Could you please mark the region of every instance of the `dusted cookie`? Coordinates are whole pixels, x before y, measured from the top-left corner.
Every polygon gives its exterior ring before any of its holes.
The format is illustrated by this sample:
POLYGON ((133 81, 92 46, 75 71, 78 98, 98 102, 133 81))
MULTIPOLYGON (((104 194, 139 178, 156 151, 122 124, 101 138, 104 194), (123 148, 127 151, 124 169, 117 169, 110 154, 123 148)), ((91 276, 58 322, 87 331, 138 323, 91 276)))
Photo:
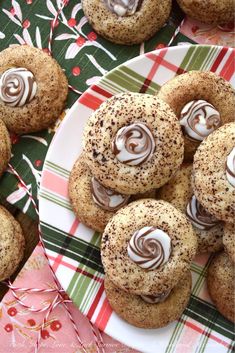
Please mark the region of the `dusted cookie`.
POLYGON ((225 250, 229 257, 232 262, 235 263, 235 224, 227 223, 226 223, 224 227, 224 231, 223 242, 225 250))
POLYGON ((226 123, 234 121, 235 111, 235 92, 229 82, 213 73, 209 72, 192 71, 175 77, 162 86, 159 92, 158 97, 168 103, 175 113, 179 120, 184 134, 185 144, 185 160, 192 160, 194 154, 201 141, 216 129, 226 123))
POLYGON ((142 193, 151 189, 160 187, 169 180, 173 173, 178 169, 182 162, 183 156, 183 139, 180 127, 176 117, 167 104, 155 97, 147 94, 131 93, 121 93, 109 99, 101 105, 99 109, 94 112, 88 121, 84 131, 83 143, 85 152, 86 161, 93 175, 105 186, 124 194, 131 194, 142 193))
POLYGON ((7 130, 5 125, 1 119, 0 120, 0 177, 6 168, 11 156, 11 143, 8 131, 7 130))
POLYGON ((68 84, 67 79, 61 68, 53 58, 39 49, 27 46, 26 44, 21 46, 16 46, 3 50, 0 54, 0 117, 5 123, 9 130, 19 134, 38 131, 49 127, 59 116, 65 105, 68 91, 68 84))
POLYGON ((200 145, 194 157, 193 170, 193 183, 194 193, 197 199, 208 212, 217 218, 226 222, 234 223, 235 219, 235 123, 231 123, 223 126, 208 136, 200 145))
POLYGON ((213 258, 208 270, 207 278, 207 282, 208 290, 212 300, 219 312, 229 320, 235 323, 235 288, 234 265, 229 258, 225 252, 221 252, 213 258))
POLYGON ((75 163, 71 172, 69 182, 69 194, 72 206, 75 213, 79 220, 86 225, 96 231, 103 232, 104 229, 109 220, 119 208, 134 200, 150 197, 155 197, 155 189, 145 193, 146 194, 126 195, 119 194, 103 186, 94 178, 85 162, 83 153, 75 163))
POLYGON ((180 280, 180 281, 165 298, 161 298, 147 297, 147 298, 127 293, 115 286, 106 275, 104 284, 107 297, 110 304, 113 309, 122 319, 135 326, 142 328, 158 328, 166 326, 171 322, 179 318, 187 305, 190 297, 192 280, 190 271, 188 271, 184 279, 180 280))
POLYGON ((108 223, 103 234, 101 244, 101 257, 105 272, 110 279, 117 287, 133 294, 142 295, 154 295, 166 292, 175 286, 188 270, 191 262, 197 250, 197 239, 194 233, 191 225, 183 214, 167 202, 150 199, 145 199, 131 203, 127 206, 119 210, 108 223))
POLYGON ((93 28, 103 37, 113 42, 120 44, 126 44, 128 45, 140 43, 148 39, 156 33, 164 24, 167 20, 170 14, 172 0, 166 0, 162 1, 158 0, 126 0, 128 1, 120 0, 82 0, 82 6, 85 14, 93 28))
POLYGON ((107 189, 100 184, 92 175, 84 160, 84 156, 82 154, 75 164, 70 175, 69 184, 69 195, 73 209, 76 215, 82 223, 95 230, 103 233, 103 231, 110 218, 113 216, 116 211, 127 203, 129 199, 129 196, 118 194, 117 193, 107 189))
POLYGON ((198 253, 207 252, 215 252, 221 250, 223 247, 222 241, 223 231, 223 223, 212 216, 201 206, 193 194, 193 190, 191 184, 192 164, 183 164, 180 169, 170 181, 158 190, 157 197, 170 203, 184 213, 185 213, 188 219, 192 224, 195 233, 196 233, 198 241, 198 253))
POLYGON ((197 20, 207 24, 226 24, 234 19, 234 0, 177 0, 178 3, 182 10, 189 16, 197 20))
POLYGON ((25 240, 23 235, 22 230, 18 222, 14 218, 4 207, 0 206, 0 282, 8 278, 14 273, 23 257, 25 244, 25 240))

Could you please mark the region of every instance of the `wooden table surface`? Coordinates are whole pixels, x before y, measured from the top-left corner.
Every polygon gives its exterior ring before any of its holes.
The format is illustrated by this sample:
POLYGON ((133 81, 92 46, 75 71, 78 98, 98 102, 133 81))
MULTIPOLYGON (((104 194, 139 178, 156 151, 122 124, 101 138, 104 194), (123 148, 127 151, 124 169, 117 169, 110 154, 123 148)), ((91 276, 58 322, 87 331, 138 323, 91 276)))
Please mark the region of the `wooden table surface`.
MULTIPOLYGON (((26 244, 25 252, 24 257, 19 267, 12 277, 11 278, 12 281, 16 278, 17 274, 18 274, 33 251, 37 244, 39 240, 38 235, 38 229, 37 222, 34 221, 26 215, 24 214, 19 210, 5 202, 0 203, 5 207, 11 212, 21 225, 22 228, 25 236, 26 244)), ((1 301, 8 289, 7 287, 0 282, 0 301, 1 301)))

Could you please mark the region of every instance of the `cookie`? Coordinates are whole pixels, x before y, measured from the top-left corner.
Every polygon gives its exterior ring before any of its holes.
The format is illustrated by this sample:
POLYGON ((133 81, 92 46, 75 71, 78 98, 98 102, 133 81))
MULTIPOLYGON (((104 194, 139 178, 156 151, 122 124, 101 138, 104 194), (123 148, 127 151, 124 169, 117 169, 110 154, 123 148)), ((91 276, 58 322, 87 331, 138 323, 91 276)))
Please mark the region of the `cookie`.
POLYGON ((126 205, 129 199, 129 196, 120 194, 104 187, 94 178, 84 160, 84 156, 82 154, 75 164, 70 175, 69 184, 69 195, 74 212, 80 221, 89 227, 97 231, 102 232, 110 219, 118 209, 126 205))
POLYGON ((192 177, 194 192, 195 196, 200 203, 209 213, 217 218, 226 222, 234 223, 235 219, 235 123, 230 123, 221 127, 207 137, 200 145, 194 157, 193 170, 193 179, 192 177))
POLYGON ((216 307, 219 312, 230 321, 235 322, 235 288, 234 265, 229 258, 225 252, 221 252, 214 257, 209 267, 207 277, 207 283, 208 289, 210 296, 216 307))
POLYGON ((188 271, 184 279, 181 279, 179 283, 171 290, 171 292, 164 296, 153 296, 147 297, 135 295, 125 292, 114 285, 106 275, 104 283, 107 298, 112 308, 119 316, 130 324, 142 328, 158 328, 166 326, 171 322, 179 319, 187 305, 190 297, 192 280, 190 271, 188 271))
POLYGON ((226 123, 234 121, 235 111, 235 92, 229 82, 213 73, 209 72, 192 71, 175 77, 162 86, 158 94, 158 97, 168 103, 175 113, 179 120, 184 135, 185 145, 185 160, 192 161, 193 156, 202 140, 216 129, 226 123))
POLYGON ((9 134, 5 125, 1 119, 0 120, 0 177, 5 170, 6 170, 7 166, 8 163, 11 157, 11 143, 9 134))
POLYGON ((86 161, 92 173, 98 181, 106 187, 124 194, 131 194, 142 193, 154 188, 158 188, 168 181, 182 163, 183 157, 183 139, 179 123, 176 117, 167 104, 155 97, 147 94, 131 93, 121 93, 109 99, 100 106, 90 117, 84 130, 83 143, 86 161))
POLYGON ((234 0, 177 0, 178 3, 182 10, 189 16, 201 22, 208 24, 212 24, 217 25, 222 24, 226 24, 234 19, 234 0))
POLYGON ((221 250, 223 247, 222 239, 223 235, 223 223, 212 216, 202 207, 193 194, 193 190, 191 184, 192 164, 183 164, 180 169, 170 181, 157 191, 157 198, 167 201, 184 213, 185 213, 189 221, 190 221, 197 236, 198 244, 198 248, 197 253, 210 252, 215 252, 221 250))
POLYGON ((0 206, 0 282, 10 277, 16 270, 24 255, 25 241, 21 228, 18 222, 14 218, 4 207, 0 206))
POLYGON ((82 4, 83 10, 89 22, 98 34, 107 39, 115 43, 130 45, 140 43, 148 39, 152 36, 162 27, 169 17, 171 9, 172 1, 168 0, 161 1, 159 0, 115 0, 82 0, 82 4))
POLYGON ((131 201, 148 197, 155 197, 155 190, 151 190, 145 194, 127 195, 119 194, 111 189, 107 189, 94 178, 85 162, 83 153, 75 163, 70 174, 69 183, 69 187, 68 189, 72 207, 77 217, 81 222, 95 231, 102 232, 110 219, 116 212, 119 209, 131 201))
POLYGON ((68 92, 68 83, 66 77, 58 63, 50 56, 41 50, 26 45, 14 46, 3 50, 0 54, 0 117, 5 123, 8 129, 15 133, 20 134, 38 131, 49 127, 57 119, 64 108, 68 92))
POLYGON ((175 286, 188 270, 191 262, 197 250, 197 239, 194 233, 191 225, 183 214, 167 202, 150 199, 146 199, 133 202, 118 211, 112 218, 107 225, 102 236, 101 245, 101 258, 104 268, 106 274, 115 285, 119 288, 130 293, 138 295, 155 295, 159 293, 166 292, 175 286))
POLYGON ((235 224, 227 223, 226 223, 224 227, 223 243, 225 250, 229 257, 232 262, 235 263, 235 224))

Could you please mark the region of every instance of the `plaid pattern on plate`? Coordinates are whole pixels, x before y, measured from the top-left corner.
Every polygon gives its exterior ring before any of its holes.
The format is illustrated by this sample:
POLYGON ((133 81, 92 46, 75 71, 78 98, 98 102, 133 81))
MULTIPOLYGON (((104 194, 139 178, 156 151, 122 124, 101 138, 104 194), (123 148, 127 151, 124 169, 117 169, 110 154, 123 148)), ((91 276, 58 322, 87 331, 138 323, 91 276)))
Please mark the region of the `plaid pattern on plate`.
MULTIPOLYGON (((211 259, 208 255, 199 256, 192 265, 193 285, 191 298, 188 306, 179 320, 160 330, 151 330, 154 334, 148 338, 149 346, 144 341, 144 336, 142 345, 133 341, 133 337, 143 331, 132 327, 122 321, 112 312, 105 295, 103 283, 104 275, 99 253, 100 235, 87 228, 76 219, 71 208, 67 192, 69 173, 75 161, 81 152, 81 141, 83 128, 90 115, 100 104, 113 95, 125 91, 129 91, 153 94, 167 81, 176 75, 192 70, 205 70, 215 72, 229 81, 235 83, 234 61, 234 50, 224 47, 192 45, 161 49, 136 58, 116 68, 104 76, 99 83, 88 89, 72 107, 53 140, 45 161, 40 193, 40 203, 41 227, 44 241, 49 259, 56 274, 63 287, 81 311, 85 315, 102 330, 122 341, 121 333, 116 333, 123 328, 130 334, 129 343, 135 347, 148 352, 157 352, 157 347, 163 352, 169 353, 176 352, 193 352, 197 353, 206 352, 232 352, 234 348, 234 340, 233 325, 220 315, 212 304, 208 295, 205 284, 206 271, 211 259)), ((128 344, 127 340, 122 339, 128 344)))

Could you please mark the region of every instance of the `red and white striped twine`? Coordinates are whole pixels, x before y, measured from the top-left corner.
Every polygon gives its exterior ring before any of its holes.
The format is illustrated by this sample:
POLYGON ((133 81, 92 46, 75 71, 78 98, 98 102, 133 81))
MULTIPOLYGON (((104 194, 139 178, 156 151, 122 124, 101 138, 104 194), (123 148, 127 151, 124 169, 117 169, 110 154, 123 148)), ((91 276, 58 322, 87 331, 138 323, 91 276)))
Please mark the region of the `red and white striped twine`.
MULTIPOLYGON (((82 348, 83 352, 87 353, 86 349, 80 337, 77 326, 73 318, 70 310, 68 306, 72 301, 64 298, 65 292, 58 281, 58 280, 49 261, 45 248, 41 234, 40 223, 38 223, 38 232, 41 245, 45 256, 47 260, 50 271, 52 275, 57 288, 53 289, 47 288, 49 289, 27 288, 21 288, 13 286, 9 280, 7 284, 17 302, 24 307, 33 312, 42 312, 47 311, 45 318, 44 318, 41 330, 39 332, 36 344, 35 353, 39 352, 38 351, 41 337, 41 332, 52 310, 60 304, 63 304, 66 310, 69 317, 71 323, 74 329, 77 340, 82 348), (27 305, 20 299, 16 292, 16 291, 31 293, 58 293, 52 303, 45 307, 41 308, 34 308, 27 305)), ((25 182, 9 162, 8 167, 18 180, 27 193, 29 197, 38 216, 39 216, 38 208, 36 203, 25 182)), ((104 347, 103 340, 101 334, 99 334, 99 339, 94 328, 91 322, 90 323, 97 348, 97 353, 101 352, 100 348, 102 348, 102 353, 104 352, 103 347, 104 347)))
POLYGON ((183 25, 185 21, 185 16, 179 25, 176 29, 173 35, 167 45, 168 47, 172 44, 174 40, 180 32, 183 25))

